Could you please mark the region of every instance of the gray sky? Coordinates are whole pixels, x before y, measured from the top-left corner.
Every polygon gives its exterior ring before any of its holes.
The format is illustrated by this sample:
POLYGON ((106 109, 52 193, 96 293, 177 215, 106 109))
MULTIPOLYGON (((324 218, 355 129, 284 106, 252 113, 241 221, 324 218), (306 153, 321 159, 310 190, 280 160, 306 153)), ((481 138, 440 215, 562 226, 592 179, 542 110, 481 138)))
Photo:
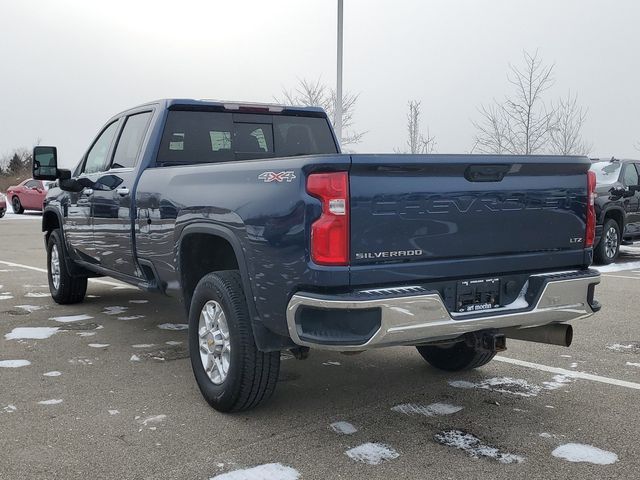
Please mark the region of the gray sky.
MULTIPOLYGON (((293 87, 300 76, 335 84, 336 0, 137 1, 35 0, 16 2, 0 0, 0 62, 0 155, 18 146, 31 146, 35 140, 58 146, 63 164, 75 164, 103 123, 113 114, 145 101, 166 97, 211 98, 270 102, 285 87, 293 87)), ((422 100, 423 122, 437 138, 438 153, 466 152, 472 147, 477 106, 503 96, 507 88, 506 75, 508 63, 521 61, 523 49, 538 51, 547 63, 555 63, 555 85, 546 98, 551 99, 572 91, 589 111, 583 134, 593 145, 592 155, 640 156, 634 146, 640 139, 640 3, 636 0, 464 0, 386 1, 345 0, 344 89, 360 93, 355 120, 357 129, 369 132, 355 149, 359 152, 389 152, 405 143, 407 100, 422 100)))

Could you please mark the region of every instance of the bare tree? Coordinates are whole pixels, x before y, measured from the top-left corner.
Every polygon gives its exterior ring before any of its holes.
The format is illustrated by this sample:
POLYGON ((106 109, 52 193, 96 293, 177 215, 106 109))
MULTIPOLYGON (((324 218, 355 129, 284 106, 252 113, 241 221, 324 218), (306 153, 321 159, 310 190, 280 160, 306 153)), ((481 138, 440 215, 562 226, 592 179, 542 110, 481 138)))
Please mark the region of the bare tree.
POLYGON ((510 153, 507 149, 507 135, 508 131, 507 124, 502 106, 494 103, 487 106, 482 105, 478 110, 481 116, 481 120, 472 122, 477 131, 474 144, 470 153, 478 152, 492 154, 505 154, 510 153))
POLYGON ((435 153, 436 142, 435 137, 431 136, 427 127, 426 136, 421 133, 420 123, 421 107, 421 102, 416 100, 408 101, 408 106, 409 110, 407 114, 407 130, 408 136, 406 144, 408 148, 403 150, 395 149, 399 153, 422 154, 435 153))
MULTIPOLYGON (((276 98, 276 102, 288 105, 295 105, 321 107, 327 112, 329 118, 334 126, 336 122, 336 112, 337 96, 335 90, 329 88, 318 79, 316 81, 312 81, 305 79, 299 79, 297 87, 293 90, 289 90, 283 89, 282 98, 276 98)), ((342 102, 342 145, 351 145, 359 143, 367 132, 359 132, 353 129, 354 123, 354 113, 359 95, 348 92, 344 92, 342 102)))
POLYGON ((555 109, 555 114, 554 127, 551 131, 551 149, 553 153, 564 155, 588 155, 591 150, 592 146, 584 141, 582 137, 582 128, 586 119, 587 114, 587 110, 578 105, 577 96, 572 96, 570 91, 565 99, 561 98, 558 103, 555 109))
POLYGON ((554 65, 546 66, 536 51, 533 55, 524 51, 524 65, 520 67, 510 64, 507 79, 514 89, 513 93, 502 103, 495 101, 492 105, 480 107, 481 120, 474 123, 478 131, 476 138, 477 149, 485 153, 533 154, 545 149, 550 139, 550 132, 554 128, 555 112, 552 107, 546 107, 542 95, 554 84, 553 73, 554 65))

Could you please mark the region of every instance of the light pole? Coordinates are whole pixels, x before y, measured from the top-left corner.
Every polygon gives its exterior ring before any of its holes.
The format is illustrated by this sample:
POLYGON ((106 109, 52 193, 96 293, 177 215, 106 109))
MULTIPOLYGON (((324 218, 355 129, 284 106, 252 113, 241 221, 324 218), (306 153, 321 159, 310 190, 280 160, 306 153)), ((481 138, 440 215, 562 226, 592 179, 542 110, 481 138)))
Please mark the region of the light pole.
POLYGON ((343 0, 338 0, 337 36, 337 78, 336 91, 335 118, 335 130, 339 144, 342 140, 342 108, 343 104, 342 99, 342 75, 343 53, 343 0))

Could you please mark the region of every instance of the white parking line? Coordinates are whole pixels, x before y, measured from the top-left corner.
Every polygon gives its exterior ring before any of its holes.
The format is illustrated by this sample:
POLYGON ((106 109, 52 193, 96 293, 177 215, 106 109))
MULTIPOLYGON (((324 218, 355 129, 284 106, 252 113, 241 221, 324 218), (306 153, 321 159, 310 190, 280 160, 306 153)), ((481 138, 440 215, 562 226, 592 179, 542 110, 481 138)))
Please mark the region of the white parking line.
MULTIPOLYGON (((136 287, 123 283, 93 278, 89 278, 89 281, 96 283, 117 287, 135 289, 136 287)), ((47 269, 9 262, 0 260, 0 264, 11 267, 20 268, 40 272, 47 273, 47 269)))
POLYGON ((568 370, 520 360, 501 356, 496 356, 493 360, 538 370, 562 375, 567 377, 578 378, 602 383, 614 385, 632 389, 640 390, 640 384, 591 374, 583 372, 568 370))

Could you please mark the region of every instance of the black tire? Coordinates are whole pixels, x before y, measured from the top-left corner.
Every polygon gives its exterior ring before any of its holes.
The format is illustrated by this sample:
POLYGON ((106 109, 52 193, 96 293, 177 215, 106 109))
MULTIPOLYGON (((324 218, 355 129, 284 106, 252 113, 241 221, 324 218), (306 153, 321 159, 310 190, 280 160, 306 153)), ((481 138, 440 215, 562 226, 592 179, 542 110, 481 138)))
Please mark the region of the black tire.
POLYGON ((214 273, 210 273, 201 279, 195 289, 189 312, 189 350, 192 367, 197 383, 202 394, 211 407, 222 412, 235 412, 253 408, 270 398, 275 389, 278 378, 280 365, 280 352, 261 352, 256 347, 249 314, 239 272, 235 271, 221 271, 214 273), (229 353, 228 369, 225 378, 218 384, 214 383, 205 370, 200 351, 200 315, 208 303, 216 302, 222 309, 228 329, 229 353))
POLYGON ((87 277, 71 276, 68 270, 65 250, 63 244, 62 237, 59 229, 55 229, 50 233, 47 245, 47 274, 50 292, 54 301, 59 304, 73 304, 82 302, 84 300, 87 288, 87 277), (57 252, 59 275, 58 285, 55 284, 52 262, 54 247, 57 252))
POLYGON ((459 371, 472 369, 480 367, 486 364, 492 360, 496 353, 484 350, 480 351, 467 345, 463 340, 450 346, 417 346, 416 348, 423 358, 432 366, 441 370, 450 371, 459 371))
POLYGON ((24 208, 21 204, 19 197, 15 196, 14 196, 12 200, 12 207, 15 214, 21 214, 24 212, 24 208))
POLYGON ((621 237, 620 228, 617 222, 613 219, 607 219, 603 226, 602 235, 598 244, 594 250, 594 261, 599 264, 604 265, 611 264, 617 259, 621 242, 621 237))
POLYGON ((0 210, 0 218, 3 218, 5 214, 5 210, 0 210))

